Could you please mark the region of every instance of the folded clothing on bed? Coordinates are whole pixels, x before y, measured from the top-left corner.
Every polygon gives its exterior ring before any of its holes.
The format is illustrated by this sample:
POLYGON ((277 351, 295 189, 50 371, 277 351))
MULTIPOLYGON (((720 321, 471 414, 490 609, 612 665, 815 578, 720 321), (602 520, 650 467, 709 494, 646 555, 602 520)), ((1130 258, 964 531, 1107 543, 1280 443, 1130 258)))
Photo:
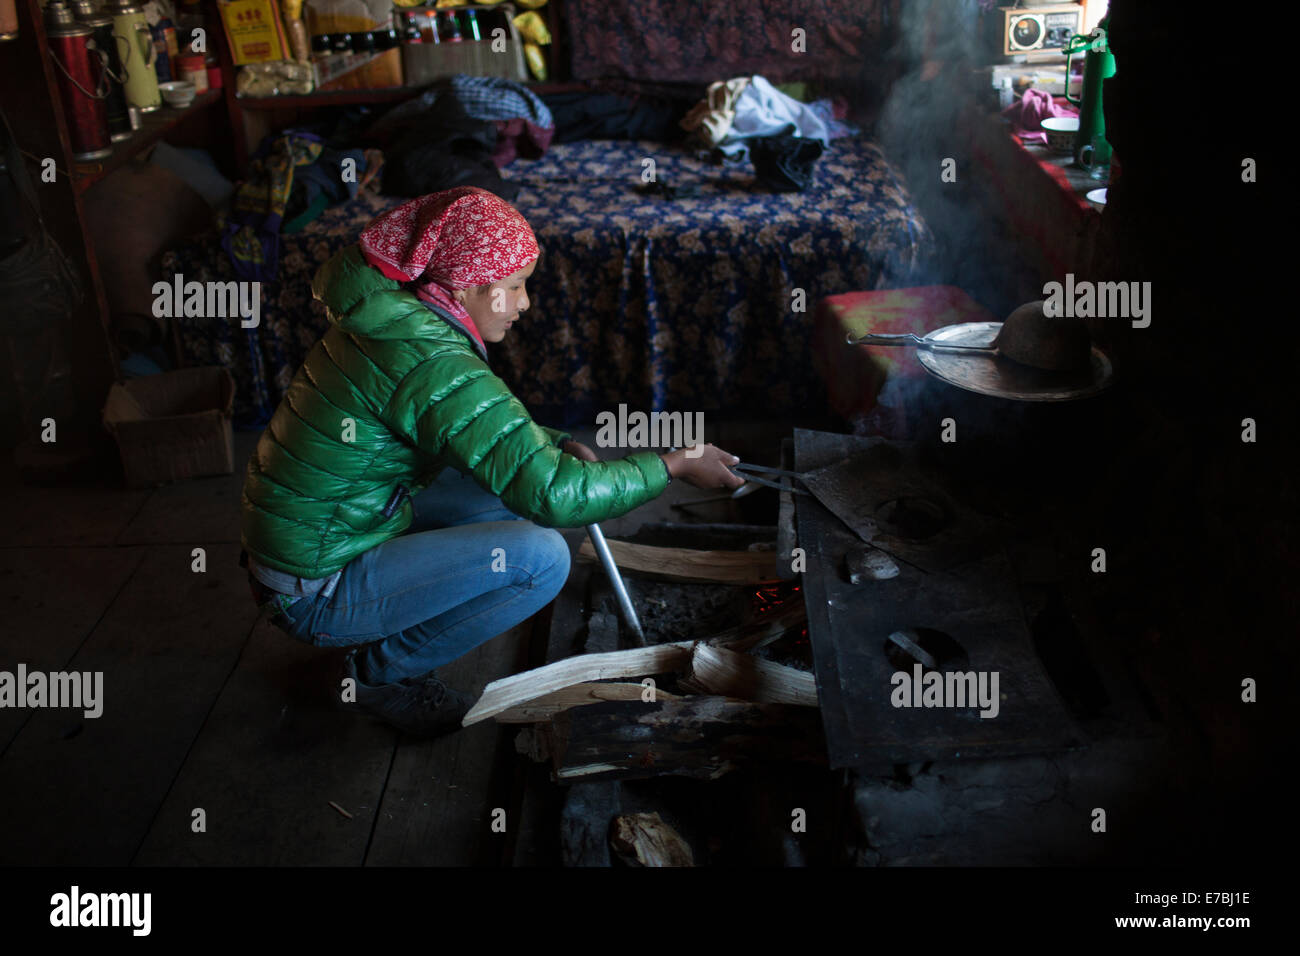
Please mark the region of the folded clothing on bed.
MULTIPOLYGON (((415 143, 443 142, 456 144, 466 132, 471 140, 482 138, 488 149, 488 156, 498 168, 506 166, 518 156, 539 159, 550 145, 554 134, 554 121, 546 103, 532 91, 518 83, 499 77, 477 77, 458 74, 417 97, 391 109, 371 125, 366 135, 389 151, 396 146, 406 151, 415 143)), ((417 169, 399 173, 403 184, 395 195, 416 195, 469 182, 505 195, 499 188, 486 185, 491 175, 478 182, 468 180, 447 181, 444 185, 431 185, 433 177, 421 175, 417 169), (412 191, 417 183, 425 184, 417 191, 412 191)))
POLYGON ((763 76, 755 75, 711 83, 703 98, 680 120, 680 127, 689 132, 698 144, 710 150, 717 150, 726 161, 741 162, 748 158, 750 141, 766 137, 789 136, 818 140, 825 146, 835 137, 852 134, 853 129, 835 121, 834 133, 825 119, 832 112, 829 100, 815 106, 805 104, 774 86, 763 76))
POLYGON ((518 83, 501 77, 482 77, 457 74, 450 78, 450 92, 460 100, 467 114, 473 118, 494 121, 505 121, 517 118, 525 119, 540 128, 553 128, 554 122, 547 104, 532 91, 518 83))
POLYGON ((429 107, 403 123, 404 129, 385 153, 383 193, 392 196, 415 197, 464 185, 479 186, 511 202, 517 194, 519 187, 502 178, 493 157, 498 141, 498 130, 492 121, 470 117, 460 101, 455 95, 439 95, 429 107))

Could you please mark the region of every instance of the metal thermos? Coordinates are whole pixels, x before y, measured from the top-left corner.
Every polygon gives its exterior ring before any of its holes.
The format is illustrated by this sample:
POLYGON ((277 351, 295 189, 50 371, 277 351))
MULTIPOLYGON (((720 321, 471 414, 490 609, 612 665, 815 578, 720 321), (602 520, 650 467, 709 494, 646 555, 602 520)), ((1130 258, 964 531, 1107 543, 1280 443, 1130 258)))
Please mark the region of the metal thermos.
POLYGON ((143 112, 151 112, 160 108, 161 100, 155 66, 156 50, 151 32, 142 7, 131 0, 109 0, 106 11, 111 17, 122 69, 123 81, 127 103, 143 112))
POLYGON ((79 162, 104 158, 112 153, 105 106, 108 79, 101 54, 93 45, 91 27, 77 22, 71 9, 61 0, 50 0, 45 9, 46 30, 50 55, 54 61, 56 77, 74 156, 79 162))
POLYGON ((113 142, 131 137, 132 129, 128 113, 125 92, 122 85, 122 70, 117 44, 114 38, 112 18, 97 11, 93 0, 75 0, 74 11, 77 20, 92 29, 91 39, 95 47, 107 56, 104 68, 107 73, 108 94, 104 101, 109 132, 113 142))

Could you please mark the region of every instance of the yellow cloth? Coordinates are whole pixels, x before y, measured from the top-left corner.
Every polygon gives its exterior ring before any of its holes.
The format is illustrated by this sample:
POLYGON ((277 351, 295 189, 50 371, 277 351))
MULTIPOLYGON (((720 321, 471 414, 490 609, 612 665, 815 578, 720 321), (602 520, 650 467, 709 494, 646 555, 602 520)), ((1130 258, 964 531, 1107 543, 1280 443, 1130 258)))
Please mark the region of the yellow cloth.
POLYGON ((750 81, 748 76, 713 83, 708 88, 705 99, 701 100, 679 123, 683 129, 693 133, 709 148, 717 146, 727 135, 735 118, 735 104, 750 81))

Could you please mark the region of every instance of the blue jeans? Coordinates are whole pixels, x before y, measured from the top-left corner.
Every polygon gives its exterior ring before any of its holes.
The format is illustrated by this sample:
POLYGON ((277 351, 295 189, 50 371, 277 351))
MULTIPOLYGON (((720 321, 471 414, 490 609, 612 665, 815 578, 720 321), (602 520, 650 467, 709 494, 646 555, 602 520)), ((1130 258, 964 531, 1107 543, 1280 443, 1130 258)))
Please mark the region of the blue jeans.
POLYGON ((430 487, 413 497, 414 520, 406 533, 364 552, 345 566, 333 595, 303 597, 284 610, 290 634, 319 647, 365 646, 356 655, 358 677, 367 684, 382 684, 425 674, 457 658, 536 613, 556 596, 567 578, 570 562, 568 546, 558 530, 542 528, 510 512, 497 498, 454 469, 448 467, 430 487))

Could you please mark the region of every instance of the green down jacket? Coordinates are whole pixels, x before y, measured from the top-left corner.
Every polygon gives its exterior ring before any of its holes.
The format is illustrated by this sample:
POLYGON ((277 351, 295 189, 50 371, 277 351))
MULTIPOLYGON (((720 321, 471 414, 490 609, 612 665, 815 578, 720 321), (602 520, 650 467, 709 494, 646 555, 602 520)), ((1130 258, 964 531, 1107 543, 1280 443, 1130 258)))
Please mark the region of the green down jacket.
POLYGON ((547 527, 576 527, 620 515, 660 495, 668 483, 667 471, 655 452, 639 452, 619 460, 588 464, 560 450, 565 434, 538 426, 501 380, 490 371, 480 346, 449 317, 431 308, 366 263, 355 245, 335 255, 315 276, 312 293, 326 305, 331 327, 308 355, 260 439, 248 466, 242 499, 242 543, 260 564, 309 579, 330 575, 358 555, 402 533, 413 518, 407 495, 423 490, 448 465, 470 474, 515 513, 547 527))

